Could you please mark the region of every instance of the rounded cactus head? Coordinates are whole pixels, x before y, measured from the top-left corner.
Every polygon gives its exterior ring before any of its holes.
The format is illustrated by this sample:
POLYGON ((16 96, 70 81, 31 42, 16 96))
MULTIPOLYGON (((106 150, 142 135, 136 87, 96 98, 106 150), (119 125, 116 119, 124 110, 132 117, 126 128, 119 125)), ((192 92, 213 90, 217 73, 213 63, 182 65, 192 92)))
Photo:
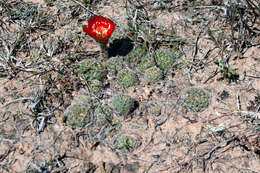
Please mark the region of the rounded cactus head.
POLYGON ((115 111, 121 115, 127 115, 134 111, 134 110, 136 107, 135 100, 129 96, 127 95, 120 94, 116 96, 115 96, 112 101, 112 104, 115 111))
POLYGON ((152 83, 156 82, 162 79, 163 77, 163 73, 161 69, 155 66, 153 66, 153 67, 146 69, 144 75, 146 81, 152 83))
POLYGON ((176 53, 169 50, 164 49, 156 51, 156 53, 155 60, 158 67, 163 70, 166 70, 173 66, 173 65, 177 58, 179 58, 179 55, 176 53))
POLYGON ((117 77, 117 81, 118 79, 119 84, 125 88, 127 88, 133 86, 137 81, 137 76, 131 71, 127 69, 122 69, 124 70, 119 71, 117 77))
POLYGON ((194 112, 201 112, 205 110, 210 105, 211 97, 210 93, 206 90, 202 88, 196 87, 190 87, 185 89, 184 89, 181 94, 180 99, 181 97, 181 102, 185 108, 189 111, 194 112))
POLYGON ((65 114, 67 121, 66 119, 67 124, 73 127, 73 128, 80 127, 80 128, 85 127, 85 125, 91 121, 91 112, 89 108, 86 105, 82 104, 75 104, 71 105, 66 109, 65 114))

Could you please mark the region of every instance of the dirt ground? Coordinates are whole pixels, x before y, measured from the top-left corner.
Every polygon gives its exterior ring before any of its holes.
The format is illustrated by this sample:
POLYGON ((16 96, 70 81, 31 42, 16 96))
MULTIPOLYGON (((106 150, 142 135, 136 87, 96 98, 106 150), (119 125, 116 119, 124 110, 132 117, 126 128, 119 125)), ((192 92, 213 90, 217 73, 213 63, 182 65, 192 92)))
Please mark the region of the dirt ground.
MULTIPOLYGON (((139 0, 109 0, 105 1, 87 0, 64 0, 60 1, 38 0, 9 0, 0 3, 0 120, 0 172, 18 172, 35 173, 42 172, 131 173, 173 173, 177 172, 212 173, 218 172, 229 173, 260 173, 260 9, 260 3, 256 0, 199 0, 195 1, 139 0), (123 63, 123 67, 134 72, 138 78, 138 82, 126 89, 120 85, 115 74, 108 71, 102 80, 103 86, 99 92, 89 91, 90 81, 82 80, 77 70, 79 62, 86 59, 99 59, 100 48, 94 40, 83 33, 82 26, 93 15, 101 15, 109 18, 115 22, 116 28, 110 40, 108 49, 112 52, 109 58, 118 57, 123 63), (89 125, 82 127, 73 127, 67 123, 66 111, 79 95, 87 96, 98 105, 107 105, 113 109, 112 99, 119 93, 131 96, 136 102, 135 110, 126 116, 120 116, 114 109, 111 122, 99 126, 89 125), (136 51, 133 61, 128 59, 138 46, 145 50, 145 54, 139 57, 154 57, 157 51, 166 49, 179 54, 178 58, 170 68, 163 70, 163 78, 155 82, 147 82, 145 74, 140 72, 137 67, 141 60, 137 58, 141 53, 136 51), (194 88, 207 93, 208 104, 201 110, 195 111, 185 106, 189 88, 194 88), (158 114, 149 112, 150 103, 156 103, 161 107, 158 114), (119 53, 126 48, 122 40, 130 40, 128 44, 134 47, 125 55, 119 53), (118 142, 121 136, 131 138, 120 149, 118 142)), ((190 102, 197 100, 194 95, 190 102)))

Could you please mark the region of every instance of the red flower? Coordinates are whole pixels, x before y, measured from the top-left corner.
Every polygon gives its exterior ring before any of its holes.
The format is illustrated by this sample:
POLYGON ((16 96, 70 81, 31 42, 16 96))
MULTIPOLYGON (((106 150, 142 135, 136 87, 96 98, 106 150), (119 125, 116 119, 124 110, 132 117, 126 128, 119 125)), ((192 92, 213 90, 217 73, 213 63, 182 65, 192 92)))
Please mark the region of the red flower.
POLYGON ((91 37, 95 39, 97 42, 102 43, 106 43, 110 37, 113 32, 115 28, 115 25, 113 21, 109 19, 102 16, 94 16, 88 20, 88 26, 84 25, 83 26, 83 31, 91 37))

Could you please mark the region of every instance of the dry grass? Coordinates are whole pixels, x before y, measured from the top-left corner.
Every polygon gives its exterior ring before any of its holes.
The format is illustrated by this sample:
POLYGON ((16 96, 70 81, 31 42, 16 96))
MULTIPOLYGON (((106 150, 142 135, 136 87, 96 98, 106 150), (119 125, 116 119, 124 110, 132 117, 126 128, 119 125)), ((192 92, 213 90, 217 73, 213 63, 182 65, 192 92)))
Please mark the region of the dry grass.
POLYGON ((232 1, 228 0, 177 1, 127 0, 122 1, 68 0, 59 1, 39 0, 0 1, 0 104, 0 172, 112 172, 150 172, 244 172, 253 173, 260 172, 260 49, 260 3, 255 0, 232 1), (116 24, 116 29, 111 38, 108 50, 109 60, 100 60, 98 45, 89 37, 83 34, 81 26, 93 15, 103 15, 112 19, 116 24), (200 96, 204 99, 187 97, 199 97, 201 93, 186 93, 188 88, 203 88, 198 91, 209 92, 209 97, 200 96), (153 75, 149 69, 156 67, 160 73, 155 80, 147 80, 147 76, 153 75), (120 75, 124 69, 130 70, 134 82, 120 75), (120 94, 126 95, 127 101, 118 100, 114 105, 112 100, 120 94), (83 108, 70 113, 70 118, 66 112, 75 105, 83 108), (73 119, 73 123, 67 122, 73 119))

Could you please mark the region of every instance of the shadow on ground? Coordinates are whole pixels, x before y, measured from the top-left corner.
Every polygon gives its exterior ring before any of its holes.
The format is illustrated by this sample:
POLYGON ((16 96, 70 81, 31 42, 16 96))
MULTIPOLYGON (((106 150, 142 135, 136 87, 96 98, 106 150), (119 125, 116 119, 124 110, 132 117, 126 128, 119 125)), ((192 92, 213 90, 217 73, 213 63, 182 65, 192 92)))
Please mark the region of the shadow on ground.
POLYGON ((108 55, 109 57, 120 56, 125 56, 129 53, 131 52, 131 51, 134 47, 133 41, 131 39, 127 38, 123 38, 121 39, 117 39, 113 40, 113 41, 108 48, 108 55))

